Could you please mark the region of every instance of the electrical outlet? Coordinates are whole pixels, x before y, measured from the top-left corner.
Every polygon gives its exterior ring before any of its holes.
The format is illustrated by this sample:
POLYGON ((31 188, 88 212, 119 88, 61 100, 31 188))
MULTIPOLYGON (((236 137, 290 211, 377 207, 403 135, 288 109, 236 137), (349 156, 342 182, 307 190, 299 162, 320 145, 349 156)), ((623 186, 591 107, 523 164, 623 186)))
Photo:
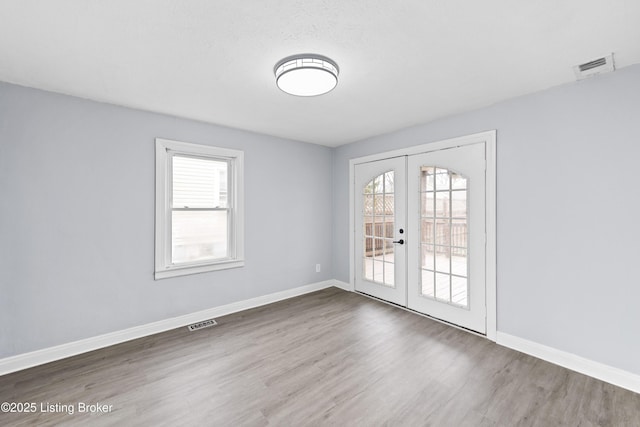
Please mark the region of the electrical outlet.
POLYGON ((316 273, 319 273, 321 270, 321 264, 316 264, 316 273))

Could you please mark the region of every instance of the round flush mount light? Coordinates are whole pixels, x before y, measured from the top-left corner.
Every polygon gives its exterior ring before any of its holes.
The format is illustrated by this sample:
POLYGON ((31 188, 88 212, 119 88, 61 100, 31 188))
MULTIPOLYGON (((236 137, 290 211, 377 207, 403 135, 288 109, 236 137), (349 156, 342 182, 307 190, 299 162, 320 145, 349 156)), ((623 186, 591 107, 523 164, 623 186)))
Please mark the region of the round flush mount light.
POLYGON ((274 68, 277 86, 283 91, 291 95, 307 97, 321 95, 330 91, 337 85, 338 79, 339 69, 336 63, 330 59, 321 55, 311 54, 300 54, 285 58, 277 63, 274 68))

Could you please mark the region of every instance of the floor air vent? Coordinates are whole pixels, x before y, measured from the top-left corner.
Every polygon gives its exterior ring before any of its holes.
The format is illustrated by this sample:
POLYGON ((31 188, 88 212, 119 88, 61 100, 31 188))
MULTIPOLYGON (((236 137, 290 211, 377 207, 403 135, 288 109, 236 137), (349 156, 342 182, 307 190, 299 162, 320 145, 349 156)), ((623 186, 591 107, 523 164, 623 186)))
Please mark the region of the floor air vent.
POLYGON ((605 56, 580 65, 574 66, 574 71, 578 80, 580 80, 596 75, 608 72, 614 71, 615 69, 613 57, 613 54, 605 56))
POLYGON ((189 331, 194 331, 212 326, 217 325, 217 323, 214 319, 210 319, 204 321, 189 325, 188 327, 189 331))

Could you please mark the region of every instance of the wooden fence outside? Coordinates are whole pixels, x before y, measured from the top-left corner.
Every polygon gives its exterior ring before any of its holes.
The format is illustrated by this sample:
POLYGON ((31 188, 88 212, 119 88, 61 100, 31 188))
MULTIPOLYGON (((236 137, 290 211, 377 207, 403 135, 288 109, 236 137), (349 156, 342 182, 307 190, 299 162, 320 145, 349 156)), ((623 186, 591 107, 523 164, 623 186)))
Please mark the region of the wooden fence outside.
MULTIPOLYGON (((466 250, 468 243, 467 223, 461 222, 457 222, 453 223, 446 219, 436 219, 434 224, 434 220, 423 219, 421 234, 421 242, 431 244, 435 244, 435 252, 438 254, 448 254, 451 246, 451 255, 458 256, 466 256, 466 250)), ((394 224, 393 217, 384 217, 385 222, 377 222, 373 223, 373 218, 365 218, 364 226, 365 228, 365 256, 370 257, 392 252, 393 243, 391 241, 394 236, 394 224)))

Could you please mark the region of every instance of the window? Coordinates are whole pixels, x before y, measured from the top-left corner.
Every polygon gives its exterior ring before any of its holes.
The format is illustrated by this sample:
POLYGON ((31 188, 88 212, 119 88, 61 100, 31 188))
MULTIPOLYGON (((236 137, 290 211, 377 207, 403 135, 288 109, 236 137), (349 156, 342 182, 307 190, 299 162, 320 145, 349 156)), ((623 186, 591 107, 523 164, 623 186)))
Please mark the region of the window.
POLYGON ((156 232, 155 275, 156 279, 243 266, 243 211, 242 207, 243 169, 243 151, 158 139, 156 139, 156 232))

